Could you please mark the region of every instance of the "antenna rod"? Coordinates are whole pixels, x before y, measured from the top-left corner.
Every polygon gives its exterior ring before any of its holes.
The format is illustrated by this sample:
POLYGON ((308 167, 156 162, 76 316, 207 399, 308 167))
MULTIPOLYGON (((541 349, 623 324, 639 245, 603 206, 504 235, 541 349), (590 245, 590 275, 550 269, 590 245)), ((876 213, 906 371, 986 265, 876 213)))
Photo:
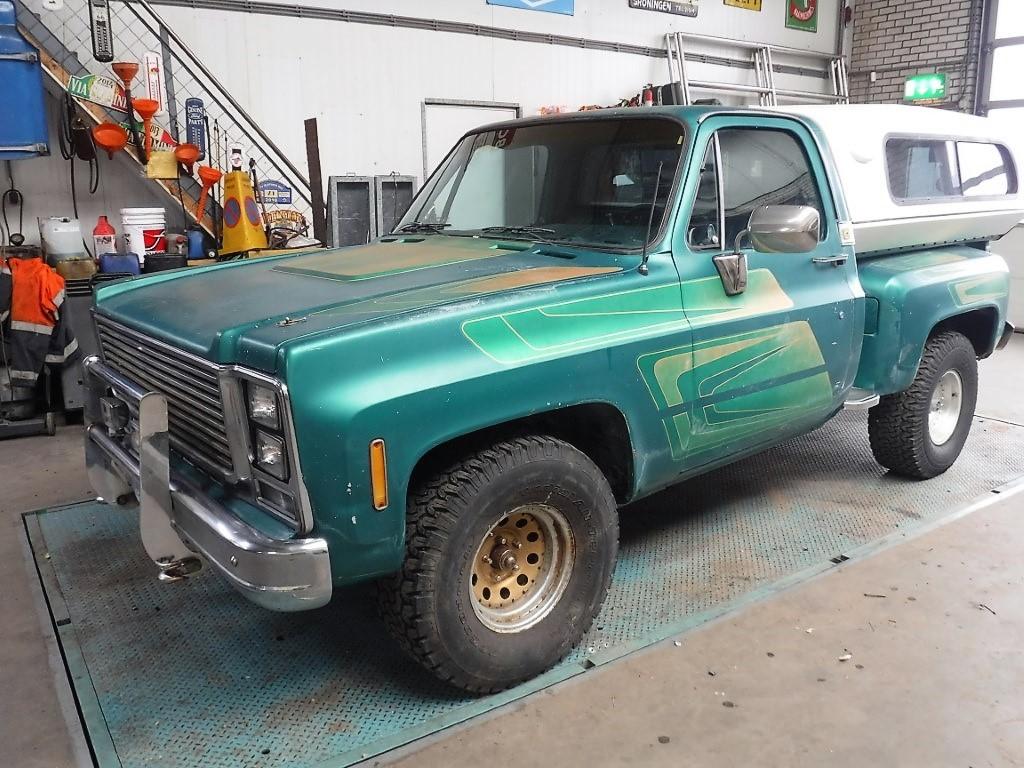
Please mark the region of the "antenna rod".
POLYGON ((649 258, 649 244, 658 197, 662 176, 664 161, 659 162, 653 199, 649 212, 649 217, 643 246, 642 259, 637 271, 642 275, 647 275, 649 272, 648 264, 649 258))

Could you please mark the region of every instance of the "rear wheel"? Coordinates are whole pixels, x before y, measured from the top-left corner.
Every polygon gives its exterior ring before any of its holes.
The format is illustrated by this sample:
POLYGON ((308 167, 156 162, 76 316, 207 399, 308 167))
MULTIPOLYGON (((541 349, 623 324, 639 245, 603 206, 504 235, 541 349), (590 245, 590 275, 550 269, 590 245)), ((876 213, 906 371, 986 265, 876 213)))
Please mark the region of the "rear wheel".
POLYGON ((975 350, 969 340, 959 332, 945 332, 928 339, 918 371, 910 387, 905 391, 884 397, 869 413, 869 433, 872 450, 877 461, 883 466, 899 474, 920 479, 927 479, 945 472, 957 459, 968 437, 975 410, 977 394, 977 362, 975 350))
POLYGON ((406 559, 400 572, 380 583, 378 593, 382 616, 405 650, 438 677, 464 690, 482 693, 500 690, 538 675, 563 657, 590 627, 606 595, 617 553, 618 531, 616 504, 606 479, 590 459, 569 444, 551 437, 531 436, 504 441, 470 455, 423 483, 409 498, 406 559))

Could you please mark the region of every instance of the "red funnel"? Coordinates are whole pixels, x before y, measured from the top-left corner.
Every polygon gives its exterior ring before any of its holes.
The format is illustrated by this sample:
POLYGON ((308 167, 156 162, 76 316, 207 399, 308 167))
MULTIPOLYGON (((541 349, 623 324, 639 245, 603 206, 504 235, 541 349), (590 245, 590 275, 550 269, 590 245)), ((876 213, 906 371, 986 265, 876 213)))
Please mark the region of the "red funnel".
POLYGON ((133 104, 135 110, 143 120, 143 124, 145 151, 145 156, 148 162, 151 153, 152 143, 152 137, 150 132, 153 116, 158 110, 160 106, 156 100, 150 99, 134 99, 133 104))
POLYGON ((123 149, 128 144, 128 137, 127 133, 121 125, 108 122, 93 126, 92 133, 96 144, 107 151, 109 157, 113 159, 114 153, 123 149))
POLYGON ((186 166, 189 175, 192 175, 194 163, 198 160, 200 153, 199 147, 194 144, 188 143, 178 144, 174 151, 174 155, 177 161, 186 166))
POLYGON ((115 74, 123 83, 126 91, 130 91, 131 83, 138 71, 139 67, 138 63, 134 62, 116 62, 111 65, 111 69, 115 74))
POLYGON ((202 184, 202 189, 196 209, 196 219, 201 222, 204 214, 209 191, 222 177, 223 173, 219 170, 210 166, 202 165, 198 167, 198 174, 202 184))

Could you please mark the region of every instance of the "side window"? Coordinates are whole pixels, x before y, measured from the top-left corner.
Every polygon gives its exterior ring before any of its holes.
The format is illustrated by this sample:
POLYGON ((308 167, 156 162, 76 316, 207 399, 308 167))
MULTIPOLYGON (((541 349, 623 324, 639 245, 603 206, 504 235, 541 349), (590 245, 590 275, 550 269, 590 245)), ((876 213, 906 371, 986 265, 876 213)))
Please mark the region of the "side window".
POLYGON ((995 196, 1016 193, 1016 179, 1006 150, 997 145, 988 143, 956 141, 961 181, 961 188, 963 196, 995 196))
POLYGON ((687 230, 688 243, 691 248, 698 250, 722 248, 719 230, 720 226, 719 213, 719 190, 714 141, 709 143, 701 169, 697 192, 687 230))
POLYGON ((826 234, 828 227, 821 195, 807 156, 801 144, 795 136, 787 131, 768 129, 725 129, 718 133, 722 163, 721 195, 723 199, 725 220, 724 244, 728 247, 742 230, 746 229, 751 212, 762 205, 797 205, 813 207, 820 212, 822 238, 826 234))
POLYGON ((954 143, 948 140, 917 138, 892 138, 886 142, 886 160, 889 185, 893 198, 898 201, 920 200, 960 195, 960 177, 957 165, 954 143))
POLYGON ((998 196, 1017 193, 1017 178, 1009 152, 998 144, 940 138, 902 137, 889 139, 886 144, 886 158, 889 187, 893 198, 898 202, 908 202, 981 196, 998 196))

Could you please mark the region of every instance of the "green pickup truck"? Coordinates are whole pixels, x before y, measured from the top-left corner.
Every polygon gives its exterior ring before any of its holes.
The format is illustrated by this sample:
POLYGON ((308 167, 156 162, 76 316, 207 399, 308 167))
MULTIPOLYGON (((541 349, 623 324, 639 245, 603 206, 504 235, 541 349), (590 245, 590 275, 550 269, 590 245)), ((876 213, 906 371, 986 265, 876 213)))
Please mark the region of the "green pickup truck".
POLYGON ((470 692, 494 692, 543 672, 573 648, 600 610, 616 563, 619 506, 813 429, 846 407, 869 408, 868 429, 876 459, 896 474, 925 479, 941 474, 955 461, 969 435, 977 392, 977 362, 1007 342, 1008 266, 987 247, 1022 218, 1013 154, 982 119, 917 108, 839 106, 807 109, 648 108, 524 120, 485 127, 464 137, 427 182, 394 232, 370 244, 165 273, 109 285, 98 292, 94 319, 103 355, 87 359, 86 455, 91 481, 103 500, 139 510, 141 539, 164 579, 180 579, 207 561, 249 599, 274 610, 291 611, 323 607, 341 586, 376 579, 382 617, 405 649, 438 677, 470 692))

